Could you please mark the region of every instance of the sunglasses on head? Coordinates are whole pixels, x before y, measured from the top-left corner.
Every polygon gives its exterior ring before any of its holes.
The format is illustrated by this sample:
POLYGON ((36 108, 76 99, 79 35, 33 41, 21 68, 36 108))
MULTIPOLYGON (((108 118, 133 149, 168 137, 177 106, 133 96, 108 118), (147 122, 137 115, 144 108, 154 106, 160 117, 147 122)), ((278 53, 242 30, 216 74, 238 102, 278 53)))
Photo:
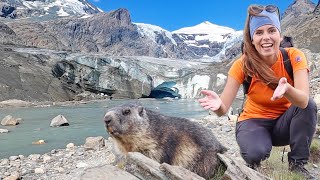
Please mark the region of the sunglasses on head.
POLYGON ((263 10, 267 10, 265 11, 272 13, 277 12, 277 13, 280 19, 280 17, 279 10, 277 6, 271 5, 264 6, 258 5, 254 5, 250 7, 250 10, 256 13, 256 14, 260 14, 263 10))

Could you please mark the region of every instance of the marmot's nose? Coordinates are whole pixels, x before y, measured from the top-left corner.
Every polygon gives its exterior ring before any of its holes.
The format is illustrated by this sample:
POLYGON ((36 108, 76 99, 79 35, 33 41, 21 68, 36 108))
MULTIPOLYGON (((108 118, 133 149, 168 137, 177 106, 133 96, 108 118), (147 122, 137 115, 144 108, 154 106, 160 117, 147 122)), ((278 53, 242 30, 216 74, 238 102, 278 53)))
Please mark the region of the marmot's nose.
POLYGON ((110 123, 112 120, 112 116, 108 115, 107 114, 104 118, 104 121, 106 125, 110 124, 110 123))

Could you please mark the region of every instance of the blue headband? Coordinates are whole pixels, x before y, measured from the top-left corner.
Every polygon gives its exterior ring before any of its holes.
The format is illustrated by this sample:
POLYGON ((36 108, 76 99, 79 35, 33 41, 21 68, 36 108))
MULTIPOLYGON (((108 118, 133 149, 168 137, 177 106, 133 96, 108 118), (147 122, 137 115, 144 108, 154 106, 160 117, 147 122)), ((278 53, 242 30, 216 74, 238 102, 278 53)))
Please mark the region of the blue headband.
POLYGON ((256 30, 260 27, 264 25, 272 25, 276 27, 281 33, 280 22, 277 12, 269 12, 265 10, 264 10, 258 15, 264 15, 262 16, 252 16, 251 14, 250 19, 249 25, 250 29, 250 36, 252 40, 253 36, 253 35, 256 30))

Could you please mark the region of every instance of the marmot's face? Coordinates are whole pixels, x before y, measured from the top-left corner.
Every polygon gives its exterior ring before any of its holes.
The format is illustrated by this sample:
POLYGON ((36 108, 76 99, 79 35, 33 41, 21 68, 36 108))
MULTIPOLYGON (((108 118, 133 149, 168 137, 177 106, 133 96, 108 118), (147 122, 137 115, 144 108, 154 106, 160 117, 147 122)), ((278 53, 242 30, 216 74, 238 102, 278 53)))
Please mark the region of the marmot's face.
POLYGON ((135 135, 140 131, 146 128, 144 127, 149 125, 148 121, 144 107, 130 104, 131 105, 123 105, 112 108, 113 109, 108 110, 104 117, 105 126, 107 131, 111 135, 114 137, 118 137, 125 136, 135 135))

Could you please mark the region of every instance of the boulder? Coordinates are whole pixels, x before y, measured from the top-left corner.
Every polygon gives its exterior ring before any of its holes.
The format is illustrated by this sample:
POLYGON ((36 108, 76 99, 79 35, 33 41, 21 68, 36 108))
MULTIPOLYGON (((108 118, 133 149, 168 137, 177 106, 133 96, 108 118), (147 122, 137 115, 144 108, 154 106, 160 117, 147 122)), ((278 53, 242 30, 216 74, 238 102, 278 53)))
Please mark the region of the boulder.
POLYGON ((8 115, 4 117, 1 122, 1 125, 6 126, 14 126, 18 124, 19 124, 18 120, 12 117, 11 115, 8 115))
POLYGON ((97 180, 114 179, 118 179, 135 180, 139 180, 138 178, 123 170, 117 167, 110 165, 101 165, 103 166, 99 166, 91 168, 86 169, 81 176, 80 180, 89 180, 93 179, 97 180))
POLYGON ((101 136, 97 136, 99 137, 90 137, 86 138, 85 145, 84 143, 84 148, 87 150, 99 150, 103 147, 105 146, 105 139, 101 136))
POLYGON ((50 126, 53 127, 65 126, 69 126, 69 124, 66 118, 62 115, 60 115, 56 116, 56 117, 52 119, 50 126))

